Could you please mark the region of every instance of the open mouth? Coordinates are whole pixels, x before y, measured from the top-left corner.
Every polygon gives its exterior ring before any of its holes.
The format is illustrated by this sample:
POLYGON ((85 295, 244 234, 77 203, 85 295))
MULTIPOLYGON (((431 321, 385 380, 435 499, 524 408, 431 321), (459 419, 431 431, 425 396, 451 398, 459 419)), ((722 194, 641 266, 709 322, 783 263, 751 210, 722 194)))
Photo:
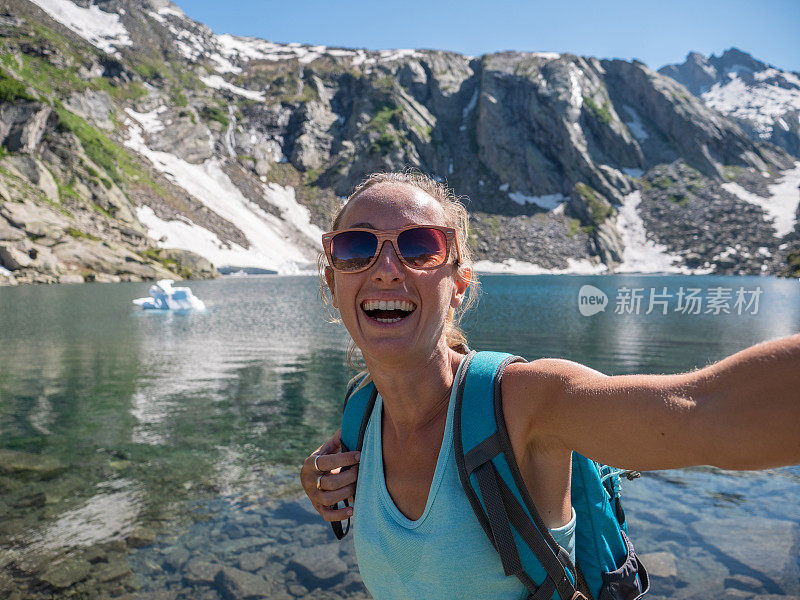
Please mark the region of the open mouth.
POLYGON ((396 323, 401 321, 406 318, 416 309, 416 305, 412 302, 403 300, 365 300, 361 305, 362 309, 369 318, 382 323, 396 323))

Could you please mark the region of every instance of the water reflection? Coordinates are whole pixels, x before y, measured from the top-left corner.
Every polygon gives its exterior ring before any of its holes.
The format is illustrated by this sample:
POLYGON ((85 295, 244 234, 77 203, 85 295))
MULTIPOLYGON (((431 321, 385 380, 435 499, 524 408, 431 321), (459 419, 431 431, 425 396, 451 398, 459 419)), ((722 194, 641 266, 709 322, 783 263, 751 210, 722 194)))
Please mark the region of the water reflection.
MULTIPOLYGON (((298 498, 297 464, 338 426, 342 391, 352 373, 345 364, 346 335, 342 328, 324 323, 313 278, 266 277, 195 282, 192 289, 209 307, 204 314, 135 313, 129 301, 146 293, 147 283, 0 289, 0 573, 15 573, 11 583, 0 574, 0 595, 10 589, 30 597, 81 593, 89 597, 127 593, 175 590, 174 598, 212 596, 237 568, 289 593, 320 597, 322 588, 340 598, 364 595, 357 576, 346 575, 354 564, 350 545, 333 545, 330 531, 298 498), (321 544, 334 556, 330 580, 312 578, 305 566, 319 559, 311 551, 321 544), (193 557, 216 568, 207 582, 193 557)), ((684 278, 486 276, 481 304, 464 323, 473 347, 515 352, 529 359, 550 356, 574 359, 607 373, 676 372, 700 366, 756 342, 800 330, 800 303, 795 282, 757 278, 764 291, 759 316, 620 316, 609 310, 587 319, 577 312, 577 290, 586 282, 605 290, 612 299, 616 286, 686 285, 684 278)), ((723 547, 725 519, 752 519, 786 545, 798 541, 800 469, 734 475, 710 468, 650 474, 626 488, 627 509, 639 548, 670 554, 683 575, 659 582, 662 596, 700 597, 712 589, 682 584, 703 573, 720 573, 719 595, 726 576, 750 576, 749 566, 723 547)), ((793 567, 784 565, 759 571, 760 593, 800 593, 785 581, 793 567)), ((748 530, 743 535, 748 553, 767 547, 748 530)), ((741 279, 693 278, 697 287, 741 279)))

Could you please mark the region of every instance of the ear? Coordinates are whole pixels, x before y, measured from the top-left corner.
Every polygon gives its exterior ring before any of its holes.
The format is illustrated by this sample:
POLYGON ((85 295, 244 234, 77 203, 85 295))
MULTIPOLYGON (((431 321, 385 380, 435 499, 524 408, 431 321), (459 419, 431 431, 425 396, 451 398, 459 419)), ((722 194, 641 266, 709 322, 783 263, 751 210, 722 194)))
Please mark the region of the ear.
POLYGON ((334 271, 330 266, 326 266, 324 270, 325 278, 330 291, 331 297, 331 301, 333 306, 338 309, 338 304, 336 299, 335 290, 335 286, 334 271))
POLYGON ((451 303, 451 307, 456 308, 462 304, 465 298, 466 292, 472 279, 472 270, 468 267, 459 268, 455 278, 455 286, 456 286, 451 303))

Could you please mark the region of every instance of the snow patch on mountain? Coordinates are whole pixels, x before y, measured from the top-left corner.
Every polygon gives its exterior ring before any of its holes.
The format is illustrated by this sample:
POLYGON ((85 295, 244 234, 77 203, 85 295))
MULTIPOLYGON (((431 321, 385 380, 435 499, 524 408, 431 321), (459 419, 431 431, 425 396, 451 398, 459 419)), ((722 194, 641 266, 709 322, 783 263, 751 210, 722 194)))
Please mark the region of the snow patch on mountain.
POLYGON ((219 75, 211 75, 209 76, 201 76, 200 79, 209 87, 217 89, 224 89, 249 99, 260 101, 265 101, 265 93, 252 90, 249 90, 235 85, 228 82, 219 75))
POLYGON ((297 59, 302 63, 308 63, 323 55, 327 47, 321 46, 305 47, 299 43, 285 44, 279 44, 255 38, 235 36, 228 34, 222 34, 217 36, 221 57, 228 60, 235 59, 260 60, 275 61, 291 59, 297 59))
POLYGON ((578 274, 582 275, 601 274, 608 270, 605 264, 595 264, 586 259, 567 258, 568 267, 564 269, 548 269, 533 263, 525 262, 510 258, 500 263, 484 260, 476 262, 473 267, 477 273, 533 275, 550 274, 578 274))
POLYGON ((276 184, 263 185, 264 199, 281 211, 281 218, 274 216, 246 198, 222 169, 221 161, 214 158, 196 166, 170 153, 152 150, 146 145, 142 132, 152 132, 154 113, 138 113, 128 108, 129 137, 125 144, 145 157, 170 180, 241 231, 249 241, 250 247, 246 249, 235 244, 223 244, 216 235, 187 219, 166 222, 145 210, 136 211, 154 239, 166 238, 162 245, 195 251, 219 267, 256 267, 274 270, 280 273, 297 273, 315 261, 314 249, 323 232, 310 223, 308 210, 296 203, 293 188, 284 188, 276 184))
POLYGON ((790 73, 785 73, 772 68, 755 74, 754 78, 758 83, 754 85, 749 84, 735 71, 728 71, 729 81, 715 83, 710 90, 700 96, 707 105, 727 115, 751 121, 759 137, 763 139, 769 139, 775 118, 790 110, 800 108, 800 79, 790 73))
POLYGON ((646 140, 649 136, 644 127, 638 112, 632 107, 626 104, 622 106, 629 114, 632 120, 624 122, 635 138, 640 141, 646 140))
POLYGON ((796 162, 794 169, 783 172, 782 177, 775 183, 768 186, 770 197, 765 197, 754 194, 746 190, 738 184, 733 182, 723 183, 722 187, 742 200, 762 207, 769 216, 773 218, 777 236, 781 237, 793 230, 796 222, 796 212, 800 199, 800 162, 796 162))
MULTIPOLYGON (((508 193, 509 198, 520 205, 524 205, 528 203, 532 203, 547 210, 554 210, 564 203, 567 199, 564 195, 559 193, 535 196, 526 195, 517 191, 508 193)), ((503 186, 500 187, 501 191, 503 186)))
POLYGON ((92 5, 88 8, 81 7, 68 0, 30 0, 50 15, 55 20, 72 30, 98 48, 110 54, 117 54, 116 48, 122 46, 131 46, 132 42, 128 32, 121 22, 118 14, 110 13, 103 11, 96 5, 92 5))
POLYGON ((619 273, 671 272, 672 273, 687 272, 688 269, 676 266, 680 260, 678 256, 669 254, 664 246, 647 239, 644 223, 637 211, 638 207, 641 202, 641 194, 639 190, 625 196, 617 216, 617 227, 620 232, 624 246, 622 263, 614 270, 619 273))

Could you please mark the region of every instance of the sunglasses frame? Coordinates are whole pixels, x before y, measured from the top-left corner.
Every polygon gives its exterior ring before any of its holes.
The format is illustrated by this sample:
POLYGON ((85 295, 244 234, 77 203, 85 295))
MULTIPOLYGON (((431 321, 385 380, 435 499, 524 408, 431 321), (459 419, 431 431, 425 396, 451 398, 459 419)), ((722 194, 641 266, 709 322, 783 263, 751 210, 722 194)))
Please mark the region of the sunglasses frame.
POLYGON ((433 225, 416 224, 393 230, 379 230, 357 227, 338 230, 325 233, 322 237, 322 243, 329 266, 335 271, 342 273, 359 273, 372 267, 382 250, 385 241, 389 241, 392 245, 396 255, 405 266, 412 269, 427 270, 437 269, 447 264, 454 246, 456 250, 457 264, 461 263, 461 253, 455 228, 433 225), (408 263, 399 250, 397 242, 398 236, 405 231, 423 228, 437 230, 445 234, 446 248, 446 258, 441 264, 430 267, 420 267, 408 263), (335 267, 332 260, 331 251, 333 239, 337 234, 354 231, 363 231, 375 235, 378 241, 375 252, 365 267, 353 270, 342 270, 335 267))

